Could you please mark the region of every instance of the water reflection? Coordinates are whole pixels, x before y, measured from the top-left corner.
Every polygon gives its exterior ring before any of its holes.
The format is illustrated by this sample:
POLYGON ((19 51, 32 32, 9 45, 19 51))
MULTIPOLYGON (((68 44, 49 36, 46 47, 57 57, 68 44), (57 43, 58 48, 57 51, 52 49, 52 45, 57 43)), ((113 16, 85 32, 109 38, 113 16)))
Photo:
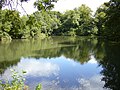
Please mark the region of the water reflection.
POLYGON ((31 90, 33 90, 35 86, 39 83, 42 83, 43 89, 44 90, 49 90, 47 89, 56 90, 106 90, 110 89, 115 90, 119 90, 120 84, 120 77, 119 79, 120 73, 120 61, 119 63, 120 57, 120 52, 119 54, 120 48, 120 44, 114 44, 95 38, 96 39, 89 38, 75 37, 77 38, 65 37, 52 37, 54 38, 50 38, 42 40, 29 40, 25 41, 19 40, 15 40, 8 44, 0 44, 0 74, 1 74, 0 78, 3 79, 7 77, 10 81, 11 77, 11 74, 10 69, 13 68, 19 71, 23 70, 27 71, 26 75, 25 76, 26 80, 26 84, 29 85, 31 90))
POLYGON ((120 86, 120 51, 119 53, 120 49, 120 44, 114 44, 106 43, 105 46, 106 55, 104 56, 103 61, 100 61, 100 63, 103 68, 103 71, 102 69, 101 73, 104 77, 103 76, 102 81, 105 81, 105 85, 104 86, 105 88, 109 88, 113 90, 119 90, 120 86))
POLYGON ((38 59, 32 58, 21 58, 20 62, 12 67, 7 69, 3 75, 2 74, 2 78, 6 78, 6 75, 9 80, 10 80, 11 76, 9 73, 11 68, 17 70, 18 72, 22 72, 20 71, 23 70, 27 71, 26 75, 25 75, 27 83, 25 84, 29 85, 31 90, 33 90, 38 83, 41 83, 43 87, 43 90, 49 90, 47 89, 56 90, 92 90, 103 89, 104 82, 101 81, 102 76, 100 75, 99 74, 102 68, 97 66, 99 65, 97 63, 94 59, 96 58, 93 56, 91 56, 91 58, 88 63, 87 63, 83 65, 78 62, 74 62, 74 60, 67 58, 64 56, 60 56, 62 57, 54 58, 50 58, 52 59, 46 58, 48 59, 42 58, 38 59))
POLYGON ((90 54, 92 53, 96 45, 97 41, 96 39, 90 40, 92 39, 84 38, 80 38, 76 37, 78 38, 64 37, 53 37, 53 38, 42 40, 13 40, 11 43, 7 44, 0 44, 0 73, 3 73, 6 68, 11 66, 20 61, 20 58, 23 57, 30 57, 41 58, 39 57, 46 58, 50 58, 61 57, 59 56, 64 55, 66 57, 80 62, 83 63, 87 62, 89 59, 90 54), (69 44, 66 44, 66 42, 68 43, 69 41, 69 44), (14 61, 14 64, 13 63, 14 61))

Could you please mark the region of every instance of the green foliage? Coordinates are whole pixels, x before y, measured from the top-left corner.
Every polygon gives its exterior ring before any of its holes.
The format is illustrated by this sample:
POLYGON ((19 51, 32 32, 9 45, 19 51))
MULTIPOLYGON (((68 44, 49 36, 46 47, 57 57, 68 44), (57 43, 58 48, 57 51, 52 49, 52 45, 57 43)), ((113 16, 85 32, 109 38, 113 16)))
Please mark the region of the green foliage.
MULTIPOLYGON (((25 83, 24 85, 25 78, 24 80, 23 75, 19 75, 17 71, 16 73, 15 70, 12 70, 12 79, 14 80, 10 81, 7 81, 4 83, 3 84, 1 80, 0 85, 2 90, 24 90, 25 88, 25 83)), ((22 74, 26 73, 24 72, 23 70, 22 74)))
POLYGON ((59 0, 37 0, 34 4, 35 8, 36 6, 39 11, 44 11, 51 10, 54 6, 53 2, 57 2, 59 0))
POLYGON ((69 35, 71 36, 80 35, 78 36, 83 35, 91 35, 92 33, 92 29, 94 28, 94 24, 91 12, 92 12, 90 8, 83 4, 83 5, 80 6, 80 7, 73 10, 66 11, 65 14, 64 13, 61 17, 61 23, 62 23, 60 27, 56 32, 58 35, 69 35))
MULTIPOLYGON (((24 84, 25 78, 23 76, 26 72, 27 71, 22 71, 22 75, 21 75, 17 72, 15 70, 11 70, 12 74, 12 81, 6 80, 8 81, 2 82, 4 81, 0 80, 0 89, 5 90, 30 90, 28 89, 29 87, 28 86, 24 84)), ((35 90, 41 90, 42 87, 41 84, 39 84, 37 85, 35 90)))
MULTIPOLYGON (((45 36, 58 35, 78 36, 91 36, 95 35, 107 37, 108 39, 115 40, 119 41, 120 33, 120 29, 119 31, 120 25, 119 26, 120 21, 120 4, 119 0, 110 0, 110 1, 103 4, 98 8, 93 18, 92 13, 92 12, 90 8, 84 4, 79 7, 72 10, 67 11, 63 14, 62 14, 59 12, 53 11, 49 11, 54 7, 53 3, 58 1, 56 0, 37 0, 34 4, 38 9, 39 10, 30 15, 26 16, 20 17, 19 12, 14 10, 0 10, 0 40, 4 40, 8 39, 11 40, 11 38, 14 39, 36 38, 45 36)), ((21 0, 21 2, 25 1, 27 0, 21 0)), ((1 2, 4 2, 4 0, 1 0, 1 2)))
POLYGON ((37 85, 35 90, 41 90, 42 87, 41 84, 39 84, 37 85))
POLYGON ((116 40, 119 41, 120 39, 119 40, 120 36, 120 23, 119 25, 120 21, 120 2, 112 0, 108 3, 109 8, 106 13, 107 15, 105 26, 106 31, 105 34, 108 38, 112 40, 116 40))
POLYGON ((32 27, 30 33, 30 34, 32 37, 36 36, 38 29, 37 27, 32 27))
MULTIPOLYGON (((105 32, 104 33, 105 29, 105 21, 107 17, 106 12, 108 8, 105 4, 102 4, 97 10, 95 14, 95 23, 98 29, 98 34, 96 35, 103 36, 105 32)), ((107 4, 107 3, 106 2, 106 4, 107 4)))
POLYGON ((114 41, 119 41, 120 39, 119 40, 120 36, 120 29, 119 31, 120 27, 120 23, 119 25, 120 21, 120 4, 119 0, 110 0, 109 2, 105 3, 100 7, 98 9, 95 15, 96 26, 98 27, 98 35, 102 36, 107 37, 107 39, 114 41))
POLYGON ((47 12, 41 11, 43 12, 35 12, 34 15, 36 17, 37 23, 38 23, 42 26, 38 28, 40 29, 43 34, 44 32, 46 36, 47 36, 51 35, 54 29, 57 29, 60 23, 59 19, 57 19, 56 15, 57 17, 56 13, 58 12, 51 11, 47 12))
POLYGON ((51 11, 47 12, 41 11, 43 12, 36 12, 33 14, 28 16, 28 17, 26 16, 20 17, 18 12, 17 11, 5 10, 1 10, 0 13, 1 13, 0 16, 1 17, 0 22, 1 20, 0 27, 0 38, 1 40, 3 36, 4 38, 4 34, 5 35, 9 36, 14 39, 29 38, 41 37, 44 33, 47 36, 51 35, 53 31, 53 30, 58 28, 60 22, 58 18, 57 17, 56 12, 51 11))
POLYGON ((6 33, 12 38, 21 38, 22 35, 21 32, 22 31, 21 28, 20 29, 22 23, 18 12, 13 10, 14 11, 8 10, 0 10, 0 13, 3 13, 0 15, 1 19, 0 20, 2 24, 0 26, 1 27, 0 31, 4 33, 6 33))

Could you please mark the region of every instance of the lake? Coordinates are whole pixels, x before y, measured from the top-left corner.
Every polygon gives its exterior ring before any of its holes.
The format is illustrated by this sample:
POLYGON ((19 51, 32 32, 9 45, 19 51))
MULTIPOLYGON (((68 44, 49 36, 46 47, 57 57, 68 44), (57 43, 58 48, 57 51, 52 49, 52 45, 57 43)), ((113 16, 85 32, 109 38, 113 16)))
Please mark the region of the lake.
POLYGON ((118 43, 108 42, 107 40, 103 40, 99 38, 81 37, 49 37, 51 38, 44 39, 18 40, 12 40, 12 42, 0 42, 0 79, 3 80, 11 80, 11 69, 15 69, 15 71, 20 72, 23 70, 27 72, 24 76, 26 80, 24 84, 28 85, 30 90, 34 90, 36 85, 38 85, 40 82, 42 86, 42 90, 119 90, 120 86, 120 43, 118 43))

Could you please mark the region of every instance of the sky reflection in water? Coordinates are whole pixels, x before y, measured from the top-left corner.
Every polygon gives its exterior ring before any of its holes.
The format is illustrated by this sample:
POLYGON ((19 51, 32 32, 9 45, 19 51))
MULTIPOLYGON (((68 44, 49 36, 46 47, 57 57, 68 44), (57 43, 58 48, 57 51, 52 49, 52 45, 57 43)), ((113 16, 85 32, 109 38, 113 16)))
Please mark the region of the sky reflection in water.
POLYGON ((97 62, 95 60, 94 56, 91 56, 91 58, 88 62, 84 64, 80 64, 80 62, 75 61, 71 59, 67 58, 63 56, 60 57, 56 58, 50 58, 52 59, 46 58, 48 59, 42 58, 38 59, 32 58, 26 58, 22 57, 19 63, 15 66, 8 68, 2 76, 2 78, 6 78, 6 75, 9 80, 10 78, 10 69, 13 68, 19 72, 22 70, 24 70, 27 72, 25 76, 26 80, 26 84, 31 87, 29 88, 32 90, 33 90, 38 83, 41 83, 42 85, 42 89, 45 90, 107 90, 103 88, 105 82, 101 81, 102 76, 99 74, 102 69, 102 68, 98 66, 97 62))

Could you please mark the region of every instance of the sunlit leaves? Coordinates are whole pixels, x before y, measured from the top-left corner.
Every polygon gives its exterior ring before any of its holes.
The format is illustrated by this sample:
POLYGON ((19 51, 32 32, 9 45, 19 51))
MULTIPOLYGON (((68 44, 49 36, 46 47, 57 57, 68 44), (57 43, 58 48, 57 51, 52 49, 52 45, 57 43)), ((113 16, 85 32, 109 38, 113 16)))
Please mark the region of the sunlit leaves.
POLYGON ((106 4, 102 4, 97 10, 94 16, 95 16, 95 19, 94 20, 96 25, 98 29, 98 34, 99 36, 103 36, 104 34, 105 26, 105 22, 107 17, 106 12, 108 10, 108 6, 105 6, 109 4, 108 3, 104 3, 106 4))
POLYGON ((53 3, 58 1, 56 0, 37 0, 34 4, 35 8, 36 6, 39 11, 44 11, 51 10, 54 6, 54 4, 53 3))
POLYGON ((58 28, 59 22, 59 20, 57 18, 55 13, 51 11, 50 12, 46 12, 42 11, 43 12, 35 12, 34 14, 37 20, 37 21, 41 26, 40 31, 41 29, 41 32, 46 34, 47 35, 51 35, 54 29, 58 28))
POLYGON ((9 32, 10 31, 12 26, 11 22, 6 21, 3 25, 2 29, 4 30, 2 31, 9 32))
POLYGON ((75 35, 73 36, 78 35, 88 35, 92 34, 92 29, 94 28, 92 15, 91 12, 92 12, 90 8, 85 5, 82 5, 78 8, 76 8, 73 10, 66 11, 65 14, 62 15, 61 20, 62 24, 59 30, 60 30, 59 33, 60 31, 62 35, 73 35, 71 36, 75 35))

